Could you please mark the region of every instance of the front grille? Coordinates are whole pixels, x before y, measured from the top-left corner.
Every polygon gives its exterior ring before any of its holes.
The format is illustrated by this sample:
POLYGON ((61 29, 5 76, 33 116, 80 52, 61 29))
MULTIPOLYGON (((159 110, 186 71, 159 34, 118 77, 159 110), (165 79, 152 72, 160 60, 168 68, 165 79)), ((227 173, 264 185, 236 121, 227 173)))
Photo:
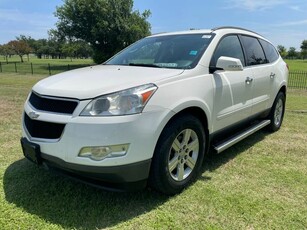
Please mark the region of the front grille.
POLYGON ((32 106, 38 110, 59 113, 68 114, 72 114, 77 106, 79 102, 73 100, 58 98, 45 97, 35 94, 37 93, 32 92, 29 101, 32 106))
POLYGON ((27 130, 31 136, 35 138, 54 139, 58 139, 60 138, 65 127, 65 124, 61 124, 46 122, 42 121, 32 120, 25 112, 24 115, 24 123, 27 130))

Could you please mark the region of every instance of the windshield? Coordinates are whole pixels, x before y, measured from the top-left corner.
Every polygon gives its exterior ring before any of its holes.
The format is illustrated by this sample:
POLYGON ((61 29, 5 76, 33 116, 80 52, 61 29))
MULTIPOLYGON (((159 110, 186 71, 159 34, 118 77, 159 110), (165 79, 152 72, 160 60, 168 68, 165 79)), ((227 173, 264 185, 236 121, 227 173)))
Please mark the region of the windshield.
POLYGON ((133 44, 103 64, 116 65, 129 65, 136 66, 155 67, 166 68, 187 69, 194 68, 212 39, 212 34, 185 34, 181 35, 169 35, 145 38, 133 44))

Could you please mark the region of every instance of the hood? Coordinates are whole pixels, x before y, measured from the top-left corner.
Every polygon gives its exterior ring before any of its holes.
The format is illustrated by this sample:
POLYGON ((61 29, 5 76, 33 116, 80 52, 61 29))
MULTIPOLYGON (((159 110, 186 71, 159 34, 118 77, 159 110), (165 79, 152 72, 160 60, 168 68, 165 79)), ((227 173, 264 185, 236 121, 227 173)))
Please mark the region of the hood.
POLYGON ((73 98, 81 99, 87 99, 133 87, 149 83, 155 83, 161 80, 181 74, 185 70, 177 69, 154 68, 150 67, 127 66, 105 65, 99 65, 95 66, 89 67, 70 71, 55 75, 39 81, 33 88, 34 91, 42 95, 73 98))

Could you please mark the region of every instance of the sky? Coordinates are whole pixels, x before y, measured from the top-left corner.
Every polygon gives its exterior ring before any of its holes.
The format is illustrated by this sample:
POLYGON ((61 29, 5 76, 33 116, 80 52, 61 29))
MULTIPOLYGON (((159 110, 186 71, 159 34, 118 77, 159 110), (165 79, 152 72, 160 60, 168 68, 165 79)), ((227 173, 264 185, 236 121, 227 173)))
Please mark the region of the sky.
MULTIPOLYGON (((282 45, 287 48, 294 47, 299 50, 303 40, 307 40, 307 0, 213 0, 209 1, 203 0, 134 0, 134 10, 138 10, 142 12, 147 9, 151 10, 151 15, 148 20, 151 24, 152 29, 151 32, 155 33, 187 30, 191 28, 198 29, 209 29, 221 26, 234 26, 246 28, 259 33, 271 41, 275 45, 282 45)), ((4 44, 20 35, 30 36, 35 39, 48 38, 48 30, 56 27, 57 18, 54 15, 57 6, 62 6, 63 0, 0 0, 0 44, 4 44)))

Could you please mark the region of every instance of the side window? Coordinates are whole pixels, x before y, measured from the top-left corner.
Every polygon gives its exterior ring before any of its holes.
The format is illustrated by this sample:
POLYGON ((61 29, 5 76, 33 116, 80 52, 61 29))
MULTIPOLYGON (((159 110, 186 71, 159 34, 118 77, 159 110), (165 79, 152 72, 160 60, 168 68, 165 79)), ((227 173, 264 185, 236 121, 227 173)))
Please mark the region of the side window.
POLYGON ((261 39, 259 39, 260 42, 264 50, 267 61, 267 62, 271 63, 277 60, 279 57, 278 51, 275 49, 273 45, 268 42, 261 39))
POLYGON ((216 63, 219 57, 223 56, 236 58, 241 60, 243 66, 245 66, 244 56, 243 53, 240 41, 236 35, 231 35, 226 37, 225 37, 221 40, 216 49, 212 57, 211 61, 210 66, 216 66, 216 63))
POLYGON ((259 42, 256 38, 247 36, 241 36, 243 44, 246 54, 247 61, 247 65, 251 66, 252 65, 257 65, 267 63, 266 60, 263 50, 259 42))

